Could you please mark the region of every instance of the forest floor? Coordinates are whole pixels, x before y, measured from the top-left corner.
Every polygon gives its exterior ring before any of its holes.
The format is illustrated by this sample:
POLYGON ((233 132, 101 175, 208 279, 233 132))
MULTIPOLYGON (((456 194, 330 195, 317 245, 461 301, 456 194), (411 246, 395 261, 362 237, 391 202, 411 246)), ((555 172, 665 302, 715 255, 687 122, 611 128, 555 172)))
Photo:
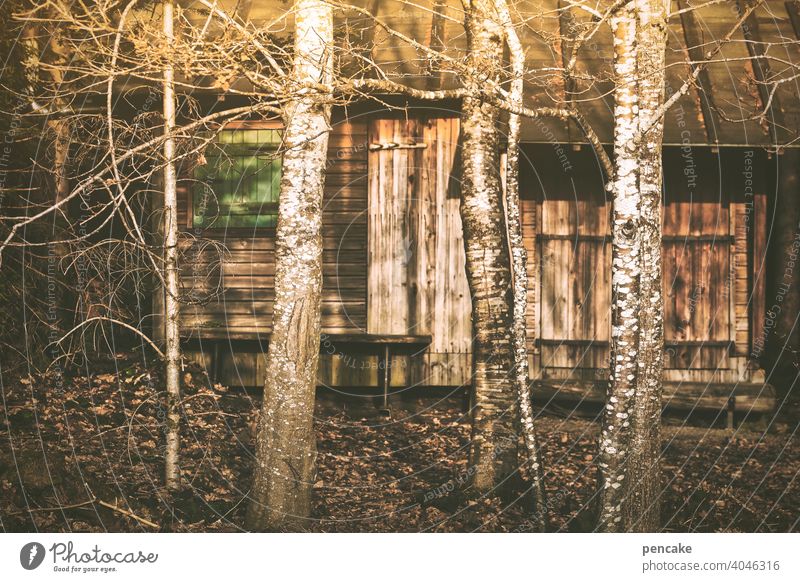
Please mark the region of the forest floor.
MULTIPOLYGON (((196 369, 186 374, 181 470, 187 487, 178 495, 162 488, 162 430, 163 414, 155 376, 133 364, 122 370, 64 379, 39 375, 14 381, 3 376, 0 422, 0 531, 241 531, 253 461, 253 432, 259 404, 252 393, 210 385, 196 369)), ((441 405, 404 418, 355 418, 338 412, 317 417, 318 466, 310 531, 531 531, 526 495, 474 497, 460 485, 468 481, 468 418, 457 404, 441 405)), ((746 424, 737 431, 693 426, 664 426, 662 515, 664 531, 796 531, 800 514, 800 436, 792 432, 764 432, 746 424)), ((591 511, 596 483, 597 424, 585 419, 542 416, 537 423, 545 464, 552 531, 592 531, 591 511)))

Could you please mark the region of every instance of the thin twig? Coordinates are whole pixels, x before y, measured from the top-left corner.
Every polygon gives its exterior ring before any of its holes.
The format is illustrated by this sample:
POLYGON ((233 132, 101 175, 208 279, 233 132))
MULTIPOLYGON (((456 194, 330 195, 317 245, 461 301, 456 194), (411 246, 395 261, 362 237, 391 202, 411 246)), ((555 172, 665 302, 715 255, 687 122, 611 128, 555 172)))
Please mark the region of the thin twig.
POLYGON ((139 516, 128 510, 119 507, 113 504, 108 503, 102 500, 96 500, 98 504, 102 506, 122 514, 152 528, 159 529, 160 527, 159 525, 153 522, 139 516))
POLYGON ((12 512, 7 515, 18 515, 35 512, 45 512, 60 511, 88 506, 93 504, 97 504, 101 506, 124 515, 143 524, 156 529, 160 529, 159 525, 151 521, 137 515, 130 511, 113 504, 95 498, 83 502, 62 506, 39 508, 32 508, 25 511, 12 512))

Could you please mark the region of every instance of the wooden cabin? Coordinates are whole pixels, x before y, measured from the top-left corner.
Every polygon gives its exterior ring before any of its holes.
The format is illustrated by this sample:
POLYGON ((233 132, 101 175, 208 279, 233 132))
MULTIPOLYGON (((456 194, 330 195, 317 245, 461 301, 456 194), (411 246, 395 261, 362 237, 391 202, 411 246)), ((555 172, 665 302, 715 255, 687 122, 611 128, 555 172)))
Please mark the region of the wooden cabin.
MULTIPOLYGON (((330 135, 324 206, 324 269, 320 385, 341 388, 383 387, 387 392, 467 385, 470 381, 471 321, 459 206, 459 119, 458 103, 403 103, 401 108, 365 105, 336 109, 330 135)), ((775 130, 762 120, 727 121, 758 107, 759 96, 752 83, 753 72, 766 64, 743 43, 733 43, 722 52, 733 61, 713 64, 667 114, 664 156, 663 240, 666 402, 687 409, 735 405, 739 410, 767 412, 775 402, 759 363, 766 326, 765 271, 776 159, 775 130)), ((610 202, 600 164, 576 127, 564 121, 526 120, 523 129, 521 188, 525 240, 529 257, 529 355, 536 397, 602 403, 609 358, 610 306, 610 202)), ((188 355, 204 364, 215 380, 236 385, 262 386, 273 304, 275 222, 278 196, 280 125, 254 120, 225 127, 216 144, 217 155, 206 153, 208 166, 183 181, 180 214, 186 233, 221 243, 224 251, 219 263, 211 246, 186 243, 182 274, 184 290, 199 300, 181 311, 188 355), (201 194, 210 177, 218 203, 210 211, 201 194)), ((736 18, 729 6, 713 5, 670 21, 669 91, 679 86, 689 73, 685 47, 698 43, 697 34, 720 38, 736 18)), ((464 50, 457 2, 436 3, 450 18, 438 19, 436 10, 405 22, 394 1, 375 2, 375 15, 423 42, 447 39, 448 50, 464 50)), ((372 39, 372 59, 395 65, 410 84, 428 84, 420 54, 372 39)), ((609 82, 598 82, 583 109, 603 141, 610 144, 612 131, 609 82)), ((783 2, 767 3, 784 18, 759 11, 756 30, 765 39, 797 34, 783 2)), ((606 66, 611 42, 607 31, 599 34, 583 60, 588 71, 606 66)), ((524 31, 530 69, 553 63, 537 35, 524 31)), ((782 128, 798 126, 798 95, 780 93, 774 99, 781 104, 782 128)), ((547 100, 542 89, 527 83, 526 98, 532 106, 547 100)), ((539 18, 537 24, 563 36, 565 24, 558 19, 539 18)), ((454 82, 443 74, 434 81, 441 88, 454 82)), ((267 19, 256 2, 250 17, 267 19)))
MULTIPOLYGON (((470 379, 471 321, 459 206, 458 148, 459 118, 422 108, 402 116, 390 111, 340 118, 331 131, 324 207, 324 284, 320 384, 342 388, 382 386, 385 374, 394 388, 466 385, 470 379)), ((764 259, 767 217, 766 183, 769 161, 764 150, 742 148, 666 147, 664 215, 665 378, 680 401, 680 385, 692 384, 716 399, 731 386, 757 393, 765 378, 754 360, 764 313, 764 259)), ((529 328, 531 368, 545 393, 601 390, 609 359, 610 305, 610 202, 595 153, 585 145, 525 143, 521 185, 524 231, 529 260, 529 328)), ((261 122, 240 124, 220 133, 226 164, 237 168, 214 178, 220 208, 202 210, 202 176, 182 187, 181 219, 187 232, 222 243, 222 261, 216 262, 217 248, 196 243, 184 251, 183 288, 201 301, 183 308, 182 319, 190 355, 203 362, 217 380, 247 386, 263 384, 264 357, 271 324, 274 274, 274 240, 280 163, 272 151, 279 140, 277 126, 261 122)))

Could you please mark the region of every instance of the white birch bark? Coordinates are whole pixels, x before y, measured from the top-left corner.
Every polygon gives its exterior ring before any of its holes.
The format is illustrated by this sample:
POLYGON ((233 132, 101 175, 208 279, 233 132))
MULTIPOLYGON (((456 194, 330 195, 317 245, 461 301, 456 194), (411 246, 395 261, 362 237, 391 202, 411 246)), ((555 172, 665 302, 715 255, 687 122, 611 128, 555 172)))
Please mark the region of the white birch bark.
MULTIPOLYGON (((175 139, 167 136, 163 145, 164 166, 163 173, 163 211, 164 269, 165 373, 167 403, 166 418, 165 479, 166 487, 176 489, 180 487, 179 452, 180 448, 180 364, 181 360, 179 319, 178 226, 177 185, 175 162, 175 139)), ((174 130, 176 122, 176 111, 173 67, 166 63, 163 74, 163 102, 164 132, 168 135, 174 130)), ((169 48, 174 43, 174 5, 171 0, 163 1, 163 32, 169 48)))
POLYGON ((297 85, 296 96, 286 109, 284 141, 286 149, 283 160, 276 245, 276 271, 273 325, 267 357, 265 390, 257 434, 255 471, 247 517, 247 528, 255 530, 301 530, 310 514, 316 452, 313 417, 320 335, 320 307, 322 284, 322 205, 331 107, 329 96, 308 88, 312 84, 330 86, 332 75, 333 18, 331 6, 322 0, 296 0, 293 78, 297 85))
MULTIPOLYGON (((527 273, 528 259, 523 239, 519 195, 519 144, 521 128, 521 116, 510 112, 506 158, 505 205, 513 291, 513 314, 512 333, 514 353, 514 380, 516 385, 520 428, 525 445, 526 459, 534 499, 532 513, 540 531, 545 531, 547 527, 547 513, 542 461, 535 429, 531 398, 527 343, 527 294, 528 282, 527 273)), ((523 108, 524 74, 525 70, 524 51, 513 24, 506 0, 495 0, 496 8, 503 24, 511 68, 509 100, 513 107, 523 108)))
POLYGON ((465 81, 470 91, 462 105, 462 166, 461 210, 466 256, 466 272, 472 299, 473 346, 472 357, 472 431, 470 457, 474 488, 478 493, 503 492, 510 489, 517 469, 517 436, 515 428, 517 402, 513 374, 515 355, 511 336, 513 308, 509 254, 505 226, 500 168, 499 110, 492 105, 473 96, 479 94, 487 83, 498 83, 502 58, 504 32, 493 0, 462 0, 465 13, 470 74, 465 81))
POLYGON ((638 234, 639 202, 637 176, 638 159, 631 145, 637 132, 636 41, 636 22, 633 7, 627 4, 610 18, 614 48, 615 107, 614 150, 615 175, 612 186, 613 200, 612 223, 612 292, 611 369, 609 391, 601 430, 599 462, 600 472, 600 530, 617 531, 622 528, 623 506, 625 491, 627 444, 636 385, 639 322, 640 248, 638 234))
POLYGON ((666 41, 666 5, 664 0, 636 0, 615 12, 610 21, 614 37, 615 109, 612 250, 612 331, 610 382, 600 439, 600 498, 599 529, 606 531, 655 531, 659 525, 658 498, 660 494, 659 437, 663 357, 663 311, 661 261, 661 150, 663 122, 651 123, 664 100, 664 64, 666 41))
POLYGON ((661 251, 662 247, 662 157, 663 117, 659 115, 657 123, 650 123, 664 102, 667 4, 666 0, 636 0, 639 51, 637 61, 639 105, 639 173, 640 215, 639 230, 641 262, 640 295, 640 331, 637 382, 632 422, 630 456, 627 462, 630 476, 626 489, 625 531, 654 532, 660 528, 659 497, 661 493, 660 458, 660 434, 664 343, 661 251))

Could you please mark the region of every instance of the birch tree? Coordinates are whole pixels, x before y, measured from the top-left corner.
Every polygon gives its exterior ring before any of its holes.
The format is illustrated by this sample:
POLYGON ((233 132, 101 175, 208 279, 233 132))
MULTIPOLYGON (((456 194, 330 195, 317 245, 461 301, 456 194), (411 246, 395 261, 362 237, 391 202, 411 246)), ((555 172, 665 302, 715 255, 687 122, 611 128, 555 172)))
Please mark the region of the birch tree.
MULTIPOLYGON (((530 394, 526 340, 527 260, 522 238, 518 185, 520 118, 573 120, 595 150, 606 173, 612 173, 612 165, 598 137, 575 107, 525 107, 523 101, 523 77, 526 72, 523 49, 511 20, 509 4, 503 0, 463 1, 464 6, 468 58, 461 62, 422 45, 376 20, 388 34, 426 54, 428 59, 452 68, 462 82, 458 87, 442 90, 420 90, 407 86, 376 71, 375 78, 354 79, 340 89, 405 95, 421 100, 462 99, 462 216, 467 254, 466 268, 472 296, 473 348, 471 473, 476 490, 486 493, 498 486, 511 486, 517 467, 517 431, 521 432, 525 446, 524 452, 535 500, 533 511, 538 529, 545 529, 546 517, 542 464, 535 434, 530 394), (500 176, 500 113, 508 114, 509 128, 506 162, 506 191, 503 197, 500 176), (509 50, 510 76, 502 61, 504 45, 509 50)), ((367 11, 348 5, 349 9, 369 17, 367 11)))
MULTIPOLYGON (((509 112, 506 158, 505 191, 506 222, 510 256, 513 293, 513 319, 511 332, 514 352, 514 380, 516 387, 520 430, 524 440, 527 465, 534 499, 533 514, 539 531, 545 531, 547 526, 546 503, 542 461, 535 429, 531 398, 527 343, 527 327, 528 259, 523 239, 519 195, 519 143, 521 131, 521 115, 509 112)), ((497 11, 502 23, 511 65, 511 77, 509 92, 509 102, 515 108, 523 108, 523 100, 525 64, 523 47, 515 30, 508 5, 504 0, 496 0, 497 11)))
POLYGON ((468 92, 462 103, 462 164, 461 213, 464 235, 467 277, 472 299, 473 348, 472 355, 472 429, 470 464, 473 470, 473 485, 478 492, 487 493, 498 487, 510 485, 509 479, 517 469, 516 401, 513 374, 515 354, 510 332, 513 322, 513 307, 509 250, 504 218, 500 171, 499 108, 479 97, 486 85, 495 86, 500 83, 500 71, 497 65, 502 61, 504 32, 495 3, 491 0, 463 0, 467 38, 469 75, 465 80, 468 92))
MULTIPOLYGON (((163 154, 164 158, 163 175, 164 288, 165 366, 165 380, 167 393, 165 467, 165 480, 167 488, 176 489, 180 486, 179 452, 180 446, 180 368, 181 360, 180 337, 180 323, 178 245, 178 216, 177 179, 175 165, 175 140, 172 136, 176 125, 176 105, 173 64, 167 59, 163 74, 163 103, 164 131, 163 154)), ((163 31, 168 51, 174 43, 174 5, 172 0, 165 0, 162 5, 163 31)))
POLYGON ((298 86, 297 95, 286 108, 284 140, 287 148, 283 160, 276 243, 275 299, 272 331, 267 357, 265 389, 257 433, 256 464, 247 517, 247 527, 256 530, 299 530, 309 514, 316 454, 313 414, 319 351, 322 274, 322 203, 331 106, 329 96, 310 87, 331 86, 333 67, 332 53, 333 27, 332 8, 322 0, 296 0, 294 7, 295 21, 294 56, 292 75, 298 86))
POLYGON ((664 100, 664 74, 667 4, 662 0, 637 0, 616 10, 610 20, 614 41, 615 110, 612 239, 612 315, 611 376, 600 441, 600 529, 607 531, 655 531, 659 525, 658 498, 660 494, 659 437, 663 356, 663 312, 661 260, 662 118, 660 113, 664 100))
POLYGON ((667 40, 667 15, 670 4, 665 0, 636 0, 639 51, 637 58, 637 73, 639 88, 638 136, 639 140, 639 193, 641 198, 639 230, 641 261, 641 275, 640 336, 636 392, 633 413, 630 457, 628 461, 629 469, 634 476, 628 483, 627 531, 656 531, 660 526, 659 499, 661 492, 660 467, 660 436, 664 342, 662 282, 662 159, 663 117, 657 115, 664 101, 665 75, 665 52, 667 40))

